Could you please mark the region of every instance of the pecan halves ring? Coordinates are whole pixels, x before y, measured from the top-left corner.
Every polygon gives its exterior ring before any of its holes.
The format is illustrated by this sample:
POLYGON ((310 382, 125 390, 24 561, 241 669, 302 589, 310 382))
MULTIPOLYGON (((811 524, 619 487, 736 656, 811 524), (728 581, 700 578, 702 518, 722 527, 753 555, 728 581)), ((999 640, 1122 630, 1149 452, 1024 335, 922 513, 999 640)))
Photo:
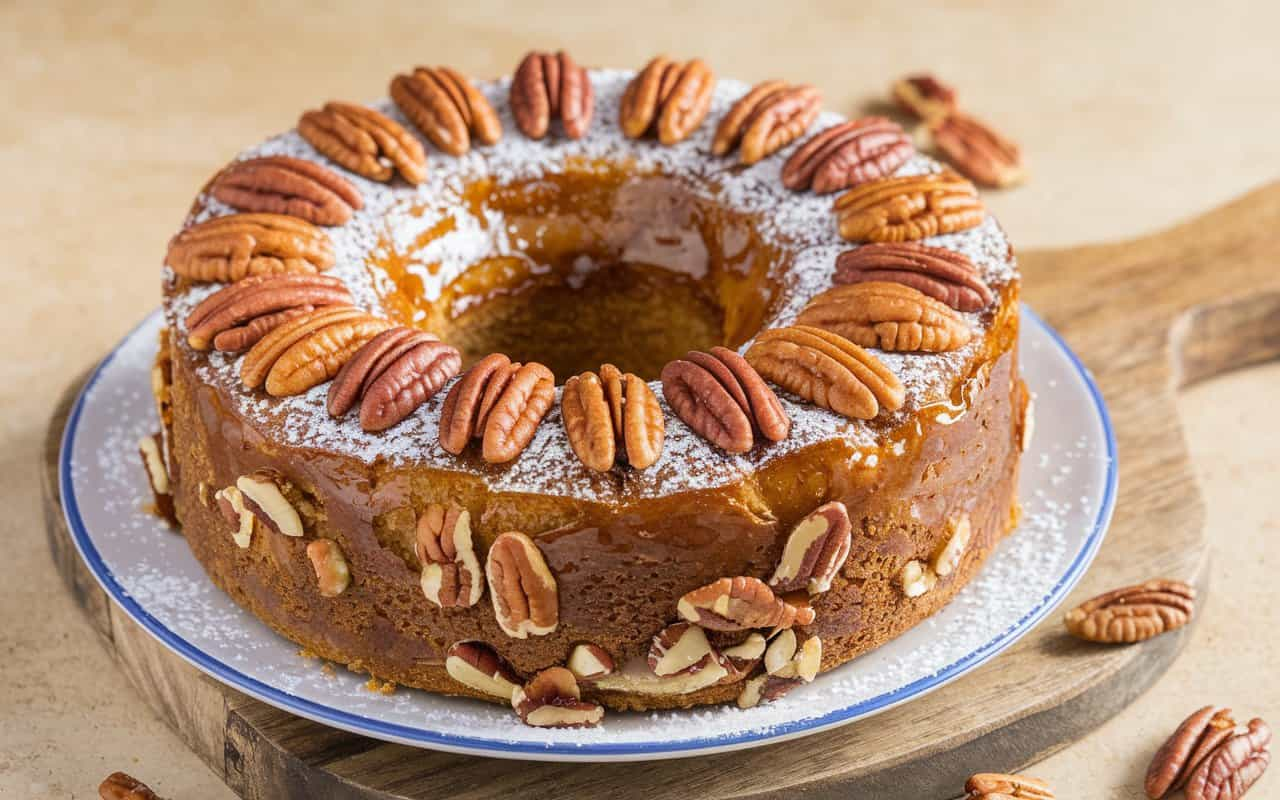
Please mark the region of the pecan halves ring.
POLYGON ((867 117, 838 124, 814 135, 791 155, 783 166, 782 181, 787 188, 798 191, 808 189, 820 194, 835 192, 889 176, 908 160, 915 151, 910 139, 897 123, 882 117, 867 117))
POLYGON ((676 415, 704 439, 729 453, 745 453, 754 446, 754 431, 758 430, 767 440, 780 441, 790 433, 790 421, 776 395, 765 383, 754 367, 736 353, 718 346, 709 352, 691 351, 684 358, 666 364, 661 375, 664 396, 676 415))
POLYGON ((660 457, 665 437, 665 421, 656 397, 645 382, 631 373, 622 373, 610 364, 604 364, 599 374, 588 372, 570 378, 564 386, 561 403, 562 419, 571 447, 585 466, 596 471, 610 470, 620 453, 634 468, 643 469, 652 465, 660 457))
POLYGON ((299 274, 284 274, 248 277, 221 289, 200 302, 188 315, 185 321, 188 344, 196 350, 205 350, 217 345, 218 337, 228 332, 237 331, 234 342, 224 341, 228 349, 243 349, 239 345, 252 344, 289 318, 275 315, 295 309, 350 304, 352 299, 343 282, 330 276, 299 274))
POLYGON ((415 552, 422 567, 420 585, 426 598, 439 607, 468 607, 476 605, 482 597, 485 585, 481 567, 474 549, 469 511, 464 509, 432 503, 419 518, 416 530, 415 552))
POLYGON ((501 629, 510 637, 520 639, 552 633, 558 625, 558 591, 556 581, 537 545, 525 534, 513 531, 500 534, 490 547, 486 560, 485 572, 496 619, 501 629))
POLYGON ((900 380, 875 356, 839 335, 813 327, 797 326, 764 331, 746 353, 746 359, 765 378, 812 403, 850 418, 871 420, 882 410, 895 411, 905 402, 905 390, 900 380))
POLYGON ((398 172, 410 184, 422 183, 426 176, 426 156, 421 143, 398 123, 373 109, 350 103, 333 101, 325 104, 322 109, 303 113, 298 125, 298 133, 322 154, 350 171, 372 180, 387 182, 398 172))
POLYGON ((981 224, 985 214, 985 209, 972 183, 953 173, 941 173, 882 179, 857 186, 839 197, 834 204, 841 236, 850 241, 908 241, 965 230, 981 224))
POLYGON ((562 50, 556 53, 529 52, 522 60, 512 78, 509 94, 509 103, 518 127, 528 138, 541 139, 546 136, 553 121, 559 120, 566 136, 571 139, 580 139, 589 128, 594 109, 594 92, 587 71, 562 50))
POLYGON ((680 64, 660 55, 650 61, 627 86, 621 99, 619 115, 620 126, 627 137, 637 139, 655 131, 661 144, 670 146, 682 140, 698 128, 708 113, 716 80, 709 66, 699 58, 680 64))
POLYGON ((870 281, 890 281, 909 286, 959 311, 970 312, 981 310, 993 302, 994 294, 984 281, 976 266, 963 254, 944 248, 933 247, 914 242, 868 244, 840 254, 837 258, 834 282, 838 284, 851 284, 870 281))
POLYGON ((793 86, 780 81, 766 81, 753 88, 734 105, 718 125, 712 145, 713 155, 725 155, 737 147, 741 164, 753 164, 781 149, 799 137, 817 117, 821 109, 821 91, 810 85, 793 86))
POLYGON ((1254 718, 1247 724, 1247 730, 1230 736, 1208 754, 1187 780, 1185 787, 1187 800, 1238 800, 1244 796, 1270 765, 1270 753, 1268 747, 1272 737, 1271 729, 1262 719, 1254 718))
POLYGON ((391 98, 404 115, 443 152, 456 156, 464 155, 470 149, 472 137, 481 144, 492 145, 501 138, 501 123, 491 104, 466 77, 448 67, 417 67, 412 74, 401 74, 393 78, 390 88, 391 98))
POLYGON ((348 221, 355 210, 363 207, 362 198, 357 189, 345 179, 318 163, 288 156, 269 156, 237 162, 224 169, 214 180, 210 188, 213 197, 239 210, 290 215, 320 225, 340 225, 348 221))
POLYGON ((169 243, 165 261, 178 275, 200 282, 233 282, 251 276, 285 273, 313 273, 330 268, 335 260, 328 234, 304 220, 284 215, 264 213, 240 213, 210 219, 181 231, 169 243))
POLYGON ((485 413, 483 403, 481 409, 485 419, 482 440, 482 458, 491 463, 506 463, 516 458, 531 441, 538 426, 553 404, 555 397, 555 382, 553 373, 542 364, 531 362, 522 365, 512 373, 502 392, 485 413))
POLYGON ((891 88, 891 94, 903 110, 925 121, 946 116, 954 112, 957 106, 956 93, 952 86, 944 83, 931 74, 917 74, 895 81, 891 88))
POLYGON ((891 282, 864 282, 833 287, 812 298, 796 319, 797 324, 808 325, 833 332, 863 347, 877 347, 886 351, 941 352, 957 349, 969 343, 973 335, 966 322, 948 306, 909 286, 891 282))
POLYGON ((1021 150, 1017 143, 1001 135, 988 124, 960 111, 930 121, 929 127, 934 143, 952 165, 963 174, 983 186, 1005 188, 1024 182, 1026 175, 1021 150))
POLYGON ((1157 579, 1140 584, 1111 591, 1090 599, 1067 613, 1063 621, 1069 633, 1079 638, 1099 643, 1134 643, 1180 628, 1189 622, 1194 613, 1195 589, 1184 582, 1166 579, 1157 579))
POLYGON ((439 341, 422 341, 389 364, 363 393, 360 411, 360 423, 363 430, 372 432, 384 430, 401 421, 441 390, 446 383, 458 373, 461 367, 461 356, 456 349, 439 341))
POLYGON ((795 625, 807 625, 814 621, 814 613, 811 607, 791 604, 776 595, 764 582, 752 577, 739 576, 731 578, 723 578, 686 594, 680 598, 677 608, 681 618, 712 630, 735 631, 757 628, 789 628, 795 625))

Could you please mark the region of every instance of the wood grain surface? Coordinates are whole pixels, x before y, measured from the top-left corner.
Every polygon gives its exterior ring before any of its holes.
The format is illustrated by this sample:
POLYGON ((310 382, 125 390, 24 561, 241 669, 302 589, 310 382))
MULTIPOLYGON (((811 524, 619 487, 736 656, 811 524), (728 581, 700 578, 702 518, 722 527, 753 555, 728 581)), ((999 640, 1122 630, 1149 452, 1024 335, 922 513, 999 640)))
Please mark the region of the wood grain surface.
MULTIPOLYGON (((1064 746, 1120 711, 1165 671, 1189 635, 1188 629, 1134 647, 1112 648, 1077 642, 1064 635, 1057 614, 991 663, 928 696, 867 720, 805 739, 729 754, 649 764, 567 765, 463 757, 391 745, 340 732, 291 716, 215 683, 167 651, 107 600, 75 553, 62 520, 56 482, 57 447, 73 389, 53 416, 47 436, 44 481, 50 546, 66 585, 140 695, 229 786, 244 798, 318 797, 351 798, 494 797, 517 793, 650 798, 674 795, 704 797, 865 796, 920 799, 952 797, 973 769, 1019 769, 1064 746)), ((1202 500, 1191 469, 1174 401, 1178 387, 1280 355, 1280 203, 1280 183, 1273 183, 1209 214, 1155 235, 1117 244, 1020 253, 1027 302, 1059 330, 1096 376, 1114 419, 1120 451, 1120 492, 1112 528, 1094 565, 1069 603, 1110 587, 1159 575, 1191 580, 1204 592, 1207 556, 1202 500)))

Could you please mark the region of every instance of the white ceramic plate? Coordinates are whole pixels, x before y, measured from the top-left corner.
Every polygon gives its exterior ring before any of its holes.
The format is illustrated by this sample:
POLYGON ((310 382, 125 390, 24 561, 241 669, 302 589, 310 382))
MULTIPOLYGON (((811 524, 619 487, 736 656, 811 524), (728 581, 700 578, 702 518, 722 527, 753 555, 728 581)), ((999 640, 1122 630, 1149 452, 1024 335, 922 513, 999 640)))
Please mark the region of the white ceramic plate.
POLYGON ((298 646, 280 637, 237 606, 209 581, 181 537, 141 510, 150 497, 136 453, 136 440, 157 428, 149 387, 149 372, 162 315, 154 312, 97 367, 72 410, 61 451, 61 485, 68 524, 81 554, 105 590, 135 620, 186 661, 236 689, 295 714, 348 731, 410 745, 482 756, 565 761, 613 761, 676 758, 762 745, 849 723, 928 693, 975 668, 1018 640, 1064 598, 1095 556, 1110 518, 1116 489, 1115 443, 1102 398, 1087 371, 1049 327, 1024 307, 1021 339, 1023 372, 1036 398, 1037 431, 1024 461, 1020 489, 1025 515, 1017 532, 1002 543, 981 572, 945 609, 894 641, 831 672, 774 703, 745 711, 734 707, 608 715, 600 728, 585 730, 547 730, 524 727, 509 710, 476 701, 442 697, 402 688, 386 696, 365 689, 366 678, 301 657, 298 646))

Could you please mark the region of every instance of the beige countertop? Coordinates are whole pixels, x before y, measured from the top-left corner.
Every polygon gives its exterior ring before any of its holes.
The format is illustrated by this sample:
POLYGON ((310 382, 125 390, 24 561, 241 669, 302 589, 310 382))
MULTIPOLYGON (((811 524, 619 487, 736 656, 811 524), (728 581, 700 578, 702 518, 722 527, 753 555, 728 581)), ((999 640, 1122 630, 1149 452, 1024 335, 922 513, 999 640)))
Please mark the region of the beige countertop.
MULTIPOLYGON (((479 77, 509 72, 528 47, 568 47, 583 63, 637 67, 658 51, 705 57, 723 75, 755 80, 776 75, 820 84, 830 108, 853 114, 882 99, 892 77, 928 67, 958 85, 966 105, 1024 143, 1034 176, 1027 187, 987 197, 1017 245, 1025 249, 1124 238, 1163 227, 1280 176, 1280 93, 1274 41, 1280 6, 1216 1, 1085 4, 938 3, 928 10, 895 2, 698 3, 631 4, 461 3, 352 4, 340 12, 305 11, 306 3, 230 9, 217 15, 125 1, 111 9, 72 3, 0 3, 0 243, 0 298, 0 491, 5 573, 0 587, 0 797, 93 798, 99 779, 117 768, 136 774, 167 797, 228 798, 230 793, 134 696, 63 591, 44 546, 37 465, 45 420, 59 391, 158 303, 156 268, 166 242, 199 185, 240 148, 293 125, 300 110, 333 98, 368 99, 383 95, 393 73, 414 63, 451 64, 479 77)), ((1271 365, 1191 389, 1180 403, 1205 489, 1214 551, 1211 600, 1186 652, 1152 690, 1092 735, 1030 770, 1057 784, 1063 797, 1137 798, 1147 759, 1158 740, 1192 708, 1212 701, 1280 723, 1276 586, 1280 509, 1275 500, 1280 436, 1265 398, 1280 391, 1280 365, 1271 365)), ((1280 773, 1266 777, 1256 796, 1280 796, 1280 773)))

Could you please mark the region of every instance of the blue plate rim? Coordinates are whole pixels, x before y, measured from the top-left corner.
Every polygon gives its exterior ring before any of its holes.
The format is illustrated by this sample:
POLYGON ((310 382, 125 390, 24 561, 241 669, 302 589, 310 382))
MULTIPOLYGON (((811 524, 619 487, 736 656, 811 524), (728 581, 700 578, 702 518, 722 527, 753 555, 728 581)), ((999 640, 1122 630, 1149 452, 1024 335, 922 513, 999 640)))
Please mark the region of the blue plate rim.
POLYGON ((1065 599, 1095 557, 1112 518, 1118 486, 1118 454, 1113 425, 1105 403, 1093 376, 1057 331, 1024 303, 1020 308, 1025 318, 1042 329, 1065 355, 1089 391, 1104 434, 1108 460, 1103 499, 1085 543, 1059 580, 1032 610, 993 639, 931 675, 850 706, 821 715, 732 735, 689 739, 674 743, 519 743, 424 730, 334 709, 318 702, 296 696, 247 675, 208 654, 170 630, 138 604, 119 583, 96 549, 81 516, 71 473, 71 455, 84 404, 94 385, 125 344, 159 312, 147 316, 95 367, 76 398, 63 433, 59 456, 59 486, 65 518, 79 553, 102 588, 133 619, 151 635, 196 668, 234 688, 278 708, 339 729, 384 740, 458 753, 493 757, 569 761, 662 759, 690 756, 773 743, 835 727, 880 712, 934 690, 981 665, 1016 642, 1065 599))

